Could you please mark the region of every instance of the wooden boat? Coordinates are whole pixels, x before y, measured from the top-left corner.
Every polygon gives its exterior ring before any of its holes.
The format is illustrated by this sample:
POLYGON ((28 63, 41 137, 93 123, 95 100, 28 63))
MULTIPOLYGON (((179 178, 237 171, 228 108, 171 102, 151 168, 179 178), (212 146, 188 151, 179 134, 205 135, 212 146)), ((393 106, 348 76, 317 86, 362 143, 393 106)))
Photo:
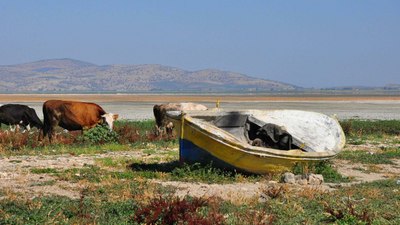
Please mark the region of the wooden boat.
POLYGON ((173 122, 180 138, 180 161, 184 163, 211 163, 219 167, 227 168, 259 174, 287 171, 292 169, 297 162, 308 162, 326 160, 333 157, 342 150, 345 144, 345 136, 341 127, 336 119, 319 113, 295 110, 273 110, 223 111, 218 109, 203 111, 172 111, 167 113, 168 118, 173 122), (289 148, 285 150, 274 148, 270 144, 264 147, 254 146, 258 135, 265 135, 262 129, 269 126, 269 131, 279 128, 277 133, 290 134, 289 148))

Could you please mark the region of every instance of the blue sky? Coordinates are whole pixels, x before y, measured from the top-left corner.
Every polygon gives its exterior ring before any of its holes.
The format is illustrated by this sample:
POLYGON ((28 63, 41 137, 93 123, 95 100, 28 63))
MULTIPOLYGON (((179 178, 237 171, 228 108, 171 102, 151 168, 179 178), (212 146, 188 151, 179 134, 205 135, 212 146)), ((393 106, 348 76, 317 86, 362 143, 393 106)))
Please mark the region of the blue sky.
POLYGON ((327 87, 352 85, 379 86, 394 83, 400 84, 400 1, 378 0, 348 0, 268 1, 212 0, 192 1, 184 0, 154 1, 150 0, 136 1, 103 1, 85 0, 31 1, 8 0, 0 2, 0 66, 54 58, 72 58, 101 65, 114 64, 160 64, 177 67, 188 70, 197 70, 209 68, 239 72, 251 76, 280 81, 304 87, 327 87))

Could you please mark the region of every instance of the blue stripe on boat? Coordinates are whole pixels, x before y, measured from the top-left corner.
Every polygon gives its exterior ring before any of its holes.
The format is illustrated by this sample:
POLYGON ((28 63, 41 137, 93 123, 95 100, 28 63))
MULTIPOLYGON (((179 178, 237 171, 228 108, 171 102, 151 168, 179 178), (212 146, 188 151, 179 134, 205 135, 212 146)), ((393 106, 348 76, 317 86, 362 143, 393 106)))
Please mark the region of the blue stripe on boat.
POLYGON ((212 164, 214 166, 223 169, 241 171, 243 171, 238 168, 234 167, 223 161, 215 157, 208 152, 201 148, 196 145, 190 141, 183 139, 179 139, 180 145, 179 154, 180 158, 180 162, 189 164, 200 163, 206 165, 212 164))

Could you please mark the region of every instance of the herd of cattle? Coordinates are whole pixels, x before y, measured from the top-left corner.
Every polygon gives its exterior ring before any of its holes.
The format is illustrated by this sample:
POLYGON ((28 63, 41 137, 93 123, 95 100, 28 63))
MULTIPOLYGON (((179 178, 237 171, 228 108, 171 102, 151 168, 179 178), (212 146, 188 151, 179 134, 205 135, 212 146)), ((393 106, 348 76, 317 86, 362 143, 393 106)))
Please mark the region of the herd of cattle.
MULTIPOLYGON (((28 130, 32 127, 36 127, 40 131, 39 138, 40 141, 47 136, 51 143, 54 133, 54 127, 59 126, 69 131, 73 131, 78 130, 83 131, 94 127, 99 124, 106 124, 111 131, 113 128, 113 122, 118 119, 118 114, 108 113, 101 107, 94 103, 73 101, 55 100, 49 100, 43 103, 43 123, 36 114, 35 110, 25 105, 17 104, 8 104, 0 106, 0 125, 4 124, 12 126, 21 126, 28 130)), ((205 110, 207 110, 207 107, 203 105, 194 103, 170 103, 166 104, 154 105, 153 110, 156 123, 156 130, 159 135, 165 131, 169 136, 172 133, 173 125, 166 117, 166 113, 169 111, 205 110)))

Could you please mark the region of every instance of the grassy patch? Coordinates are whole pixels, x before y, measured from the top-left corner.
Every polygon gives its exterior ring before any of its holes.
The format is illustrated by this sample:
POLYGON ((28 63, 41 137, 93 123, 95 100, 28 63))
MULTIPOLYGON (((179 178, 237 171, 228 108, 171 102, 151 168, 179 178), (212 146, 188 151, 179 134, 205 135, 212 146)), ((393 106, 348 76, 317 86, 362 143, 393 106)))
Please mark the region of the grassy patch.
POLYGON ((49 181, 38 182, 31 185, 32 186, 51 186, 56 184, 56 181, 54 180, 47 180, 49 181))
POLYGON ((107 224, 118 224, 122 221, 129 221, 131 215, 136 206, 132 201, 118 202, 111 203, 107 202, 97 205, 93 200, 84 198, 77 200, 73 200, 63 197, 43 197, 32 200, 20 201, 1 200, 0 205, 0 221, 5 224, 53 224, 57 223, 68 224, 92 224, 96 223, 107 224))
POLYGON ((292 170, 293 174, 306 174, 310 173, 319 174, 323 175, 325 183, 326 182, 338 183, 343 182, 350 182, 349 178, 345 177, 344 177, 334 168, 333 167, 331 162, 329 161, 319 161, 321 162, 307 163, 299 163, 294 166, 292 170))
POLYGON ((79 144, 69 144, 71 145, 57 144, 47 145, 39 147, 33 148, 24 148, 19 150, 13 151, 6 151, 3 155, 39 155, 37 154, 46 155, 59 155, 66 154, 71 155, 94 154, 105 153, 115 151, 127 151, 132 149, 129 145, 123 145, 116 143, 107 143, 101 145, 79 144))
POLYGON ((42 174, 49 174, 55 176, 58 180, 62 180, 75 183, 81 181, 86 181, 92 183, 100 183, 109 180, 121 180, 144 179, 157 179, 169 181, 202 182, 203 183, 224 183, 247 182, 257 182, 266 179, 260 175, 250 175, 228 171, 224 171, 220 169, 212 167, 211 165, 203 166, 198 164, 190 165, 181 165, 178 161, 174 161, 163 163, 152 163, 134 162, 127 160, 116 160, 109 158, 104 158, 99 160, 98 158, 97 165, 86 165, 81 168, 72 168, 65 170, 58 170, 51 168, 37 168, 31 169, 31 173, 42 174), (120 171, 111 171, 103 168, 98 165, 120 169, 120 171))
POLYGON ((95 159, 96 163, 101 165, 102 166, 116 168, 121 168, 125 167, 128 160, 125 158, 119 158, 117 159, 109 157, 107 157, 103 158, 95 159))
POLYGON ((59 172, 57 169, 51 168, 33 168, 29 171, 31 171, 31 173, 38 174, 55 174, 59 172))
POLYGON ((56 174, 57 175, 58 179, 67 181, 72 182, 77 182, 83 180, 90 181, 88 182, 98 183, 103 179, 105 178, 106 173, 100 167, 91 165, 86 165, 85 167, 81 168, 73 168, 62 171, 56 174))
POLYGON ((358 163, 369 164, 393 164, 392 159, 399 159, 400 157, 400 150, 398 147, 397 149, 393 149, 387 150, 380 152, 375 153, 362 151, 344 151, 340 153, 337 157, 338 159, 349 160, 352 162, 358 163))
POLYGON ((217 183, 229 183, 245 181, 252 182, 259 181, 264 178, 260 175, 248 175, 236 172, 230 171, 225 171, 221 169, 213 167, 211 164, 207 165, 194 164, 192 165, 185 164, 175 168, 171 172, 171 180, 177 180, 191 182, 217 183))
POLYGON ((377 136, 388 135, 400 135, 400 120, 356 120, 350 119, 352 120, 347 120, 339 121, 347 137, 348 136, 354 136, 373 135, 377 136))
POLYGON ((196 164, 190 165, 186 164, 182 165, 177 161, 171 161, 173 162, 161 163, 132 163, 130 167, 136 174, 140 174, 140 176, 153 177, 165 180, 179 181, 192 182, 215 183, 227 183, 242 182, 246 181, 250 182, 262 180, 265 177, 258 175, 248 175, 234 172, 230 171, 226 171, 216 168, 211 165, 205 165, 196 164))

